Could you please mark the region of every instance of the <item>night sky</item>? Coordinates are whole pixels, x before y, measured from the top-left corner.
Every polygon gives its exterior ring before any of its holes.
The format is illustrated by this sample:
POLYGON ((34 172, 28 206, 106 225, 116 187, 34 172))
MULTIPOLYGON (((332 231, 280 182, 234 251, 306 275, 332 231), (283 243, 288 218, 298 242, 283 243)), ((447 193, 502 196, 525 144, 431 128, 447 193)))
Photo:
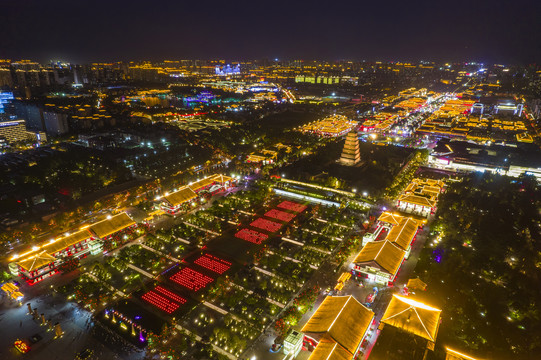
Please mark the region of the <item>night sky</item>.
POLYGON ((215 58, 238 60, 267 58, 340 60, 345 59, 357 60, 412 61, 420 60, 445 61, 474 61, 529 64, 541 61, 541 0, 489 1, 485 0, 431 1, 316 1, 293 0, 285 1, 195 1, 177 0, 173 1, 61 0, 0 0, 0 58, 69 61, 73 62, 215 58))

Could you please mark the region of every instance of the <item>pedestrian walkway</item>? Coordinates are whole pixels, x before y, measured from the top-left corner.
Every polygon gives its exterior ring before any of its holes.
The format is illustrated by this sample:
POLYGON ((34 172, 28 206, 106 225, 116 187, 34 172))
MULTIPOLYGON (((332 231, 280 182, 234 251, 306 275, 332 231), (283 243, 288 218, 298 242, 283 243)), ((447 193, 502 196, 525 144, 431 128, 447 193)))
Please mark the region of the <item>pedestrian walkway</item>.
POLYGON ((221 235, 221 234, 211 230, 200 227, 196 225, 190 223, 186 221, 182 220, 182 222, 186 225, 197 229, 202 231, 210 233, 217 236, 221 235))
POLYGON ((160 251, 141 243, 141 247, 142 247, 161 256, 163 256, 175 262, 180 262, 180 260, 175 258, 160 251))
POLYGON ((220 313, 220 314, 227 315, 229 312, 213 304, 206 301, 203 301, 203 305, 204 305, 220 313))
POLYGON ((349 229, 349 227, 344 225, 333 222, 328 221, 320 218, 313 218, 316 220, 320 222, 332 224, 332 225, 344 228, 349 229))
POLYGON ((331 251, 324 250, 310 245, 306 245, 303 243, 299 241, 284 237, 281 238, 281 239, 288 242, 292 243, 296 245, 302 246, 308 249, 309 249, 323 253, 327 255, 331 255, 331 251))
POLYGON ((281 238, 281 239, 288 242, 293 243, 293 244, 301 246, 305 246, 305 244, 301 242, 288 238, 284 237, 281 238))
POLYGON ((154 279, 155 277, 154 275, 138 267, 131 264, 128 264, 127 266, 132 269, 136 271, 149 278, 154 279))
POLYGON ((191 242, 185 239, 179 237, 175 237, 175 239, 179 241, 189 245, 190 243, 191 245, 191 242))
POLYGON ((254 266, 254 269, 264 274, 269 276, 273 277, 277 276, 275 274, 266 270, 260 268, 256 266, 254 266))

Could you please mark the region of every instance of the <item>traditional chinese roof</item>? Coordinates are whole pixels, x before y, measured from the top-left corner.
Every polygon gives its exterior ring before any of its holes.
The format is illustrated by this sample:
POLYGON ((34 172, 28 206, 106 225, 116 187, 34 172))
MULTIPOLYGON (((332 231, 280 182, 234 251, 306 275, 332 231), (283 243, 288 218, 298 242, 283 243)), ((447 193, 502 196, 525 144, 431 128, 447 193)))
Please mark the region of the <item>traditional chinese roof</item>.
POLYGON ((426 179, 421 181, 425 182, 423 183, 425 184, 432 187, 438 187, 441 189, 443 188, 444 184, 444 183, 442 180, 426 179))
POLYGON ((403 217, 399 215, 396 215, 392 213, 388 212, 383 212, 378 219, 378 221, 388 223, 394 225, 398 225, 402 219, 403 217))
POLYGON ((19 289, 17 286, 12 283, 6 283, 0 287, 0 289, 6 292, 10 292, 10 293, 18 291, 19 289))
POLYGON ((178 206, 193 199, 197 197, 197 194, 190 188, 186 186, 179 189, 179 190, 163 197, 171 206, 178 206))
POLYGON ((335 342, 349 352, 353 354, 357 349, 372 321, 374 317, 374 313, 365 307, 351 296, 327 296, 308 322, 303 327, 302 332, 307 333, 314 333, 323 335, 327 339, 335 342))
POLYGON ((54 262, 56 259, 52 256, 48 254, 44 249, 43 251, 17 262, 17 265, 23 269, 28 272, 38 269, 44 266, 54 262))
POLYGON ((216 181, 213 177, 215 176, 211 176, 197 181, 188 186, 190 187, 189 188, 195 192, 214 183, 216 181))
POLYGON ((273 158, 270 156, 261 155, 253 153, 248 155, 246 160, 252 162, 260 162, 271 159, 273 158))
POLYGON ((225 175, 219 174, 214 174, 216 175, 212 175, 210 178, 217 182, 219 182, 223 184, 225 182, 233 180, 233 178, 225 175))
POLYGON ((479 360, 475 358, 459 352, 450 348, 447 347, 445 348, 446 352, 446 360, 479 360))
POLYGON ((425 193, 434 193, 438 194, 441 192, 442 186, 436 185, 432 186, 430 185, 426 185, 428 186, 424 186, 422 191, 425 193))
POLYGON ((404 297, 394 294, 380 322, 403 330, 426 339, 435 343, 440 323, 441 310, 437 309, 408 297, 404 297))
POLYGON ((353 358, 353 354, 352 354, 336 342, 331 339, 322 339, 318 344, 314 350, 311 354, 308 360, 350 360, 353 358))
POLYGON ((363 248, 354 261, 357 264, 363 264, 374 263, 382 269, 390 274, 395 275, 406 254, 404 250, 387 240, 383 241, 376 241, 367 243, 363 248))
POLYGON ((534 139, 527 133, 526 132, 522 133, 516 134, 516 137, 517 141, 522 142, 529 143, 533 143, 534 139))
POLYGON ((90 239, 91 235, 87 230, 81 230, 74 233, 64 237, 56 239, 48 244, 45 244, 41 247, 45 250, 50 254, 54 254, 80 242, 85 240, 90 239))
POLYGON ((399 201, 413 204, 427 207, 431 208, 435 206, 436 202, 435 201, 422 196, 407 194, 400 196, 399 201))
POLYGON ((427 286, 428 285, 418 278, 413 278, 415 279, 409 279, 407 284, 407 288, 410 289, 414 289, 425 290, 427 286))
POLYGON ((408 249, 415 236, 417 232, 418 227, 418 223, 413 219, 408 217, 402 219, 399 224, 391 229, 385 239, 398 246, 404 250, 408 249))
POLYGON ((122 230, 128 227, 136 224, 127 213, 123 212, 114 216, 109 219, 106 219, 92 225, 88 228, 98 237, 103 238, 122 230))
POLYGON ((444 186, 444 182, 440 180, 428 179, 424 179, 416 178, 411 181, 408 185, 404 191, 404 193, 410 193, 419 191, 422 192, 431 192, 439 194, 444 186))

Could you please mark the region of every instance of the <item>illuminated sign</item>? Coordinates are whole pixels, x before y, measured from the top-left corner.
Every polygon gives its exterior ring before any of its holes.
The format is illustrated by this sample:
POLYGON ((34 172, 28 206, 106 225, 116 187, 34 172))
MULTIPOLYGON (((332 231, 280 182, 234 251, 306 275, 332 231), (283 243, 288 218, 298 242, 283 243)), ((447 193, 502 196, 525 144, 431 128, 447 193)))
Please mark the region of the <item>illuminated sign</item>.
POLYGON ((14 126, 22 124, 24 124, 24 120, 19 120, 21 121, 5 122, 0 122, 0 127, 14 126))
POLYGON ((29 350, 30 352, 30 347, 24 342, 20 340, 16 340, 14 344, 15 348, 16 348, 22 353, 27 353, 29 350))

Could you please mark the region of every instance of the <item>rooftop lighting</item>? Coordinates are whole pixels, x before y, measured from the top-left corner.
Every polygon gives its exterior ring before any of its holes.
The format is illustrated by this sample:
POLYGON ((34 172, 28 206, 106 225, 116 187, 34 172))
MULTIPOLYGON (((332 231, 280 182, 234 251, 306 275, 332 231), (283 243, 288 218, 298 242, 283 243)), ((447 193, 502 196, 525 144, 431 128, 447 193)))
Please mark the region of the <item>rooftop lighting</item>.
POLYGON ((478 360, 474 358, 461 353, 450 348, 446 347, 446 351, 452 354, 458 355, 464 359, 469 360, 478 360))
POLYGON ((404 297, 394 294, 393 296, 405 303, 411 306, 422 309, 432 311, 442 311, 442 310, 435 308, 432 307, 423 303, 414 300, 410 298, 404 297))

